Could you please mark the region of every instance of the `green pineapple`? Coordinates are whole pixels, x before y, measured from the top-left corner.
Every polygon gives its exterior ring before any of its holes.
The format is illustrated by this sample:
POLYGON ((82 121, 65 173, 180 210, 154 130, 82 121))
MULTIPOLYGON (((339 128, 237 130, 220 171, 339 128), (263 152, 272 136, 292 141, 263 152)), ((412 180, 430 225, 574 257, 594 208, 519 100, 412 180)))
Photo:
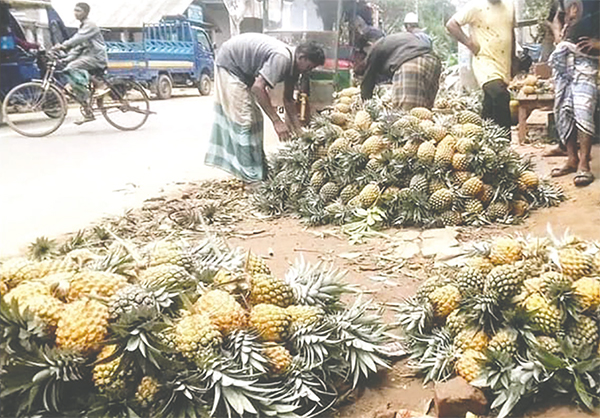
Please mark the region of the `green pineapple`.
POLYGON ((493 268, 486 278, 484 285, 484 293, 496 293, 503 299, 508 299, 516 295, 520 292, 524 279, 524 277, 519 268, 513 265, 501 265, 493 268))
POLYGON ((334 200, 338 197, 339 193, 339 188, 336 183, 332 182, 328 182, 322 186, 319 192, 324 202, 329 202, 334 200))

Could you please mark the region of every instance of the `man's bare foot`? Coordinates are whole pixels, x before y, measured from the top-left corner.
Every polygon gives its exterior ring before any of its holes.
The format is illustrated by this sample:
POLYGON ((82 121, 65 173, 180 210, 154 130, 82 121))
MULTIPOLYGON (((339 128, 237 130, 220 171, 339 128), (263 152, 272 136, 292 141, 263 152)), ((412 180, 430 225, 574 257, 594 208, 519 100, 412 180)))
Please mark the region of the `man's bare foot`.
POLYGON ((560 146, 556 146, 543 153, 543 157, 555 157, 568 156, 567 151, 562 149, 560 146))
POLYGON ((567 175, 573 173, 577 172, 577 168, 572 166, 564 165, 566 166, 554 168, 551 171, 551 177, 559 177, 567 175))

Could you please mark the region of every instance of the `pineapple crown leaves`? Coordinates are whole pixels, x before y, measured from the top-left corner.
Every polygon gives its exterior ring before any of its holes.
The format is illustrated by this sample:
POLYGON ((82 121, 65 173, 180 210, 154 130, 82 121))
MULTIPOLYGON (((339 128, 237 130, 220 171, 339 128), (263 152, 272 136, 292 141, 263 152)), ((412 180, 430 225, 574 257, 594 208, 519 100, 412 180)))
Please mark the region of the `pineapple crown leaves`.
POLYGON ((292 399, 297 399, 299 407, 297 413, 304 417, 312 417, 319 416, 332 407, 338 399, 338 395, 335 389, 327 384, 323 376, 318 376, 323 372, 319 370, 310 371, 294 365, 294 366, 283 383, 288 392, 287 398, 292 399))
POLYGON ((451 377, 454 373, 454 365, 458 357, 458 353, 453 343, 453 339, 449 331, 443 328, 434 328, 430 334, 426 335, 422 335, 414 334, 409 337, 410 359, 410 367, 416 369, 419 373, 423 374, 425 383, 431 381, 439 382, 444 381, 451 377))
POLYGON ((223 356, 230 359, 242 369, 249 370, 251 375, 259 375, 268 373, 268 360, 263 356, 262 352, 265 344, 260 341, 259 334, 253 331, 241 330, 237 330, 228 335, 222 348, 223 356))
POLYGON ((361 377, 368 379, 370 375, 378 372, 378 367, 389 368, 389 364, 380 353, 385 351, 383 347, 388 341, 389 337, 385 333, 385 327, 378 315, 367 315, 366 311, 372 307, 370 302, 363 303, 359 296, 350 308, 332 315, 329 319, 336 324, 336 336, 340 341, 338 355, 349 363, 349 370, 352 375, 353 387, 354 389, 361 377))
POLYGON ((429 302, 423 303, 415 297, 412 297, 405 300, 393 308, 396 312, 397 325, 400 325, 407 334, 425 334, 429 332, 433 325, 433 310, 429 302))
POLYGON ((387 237, 387 235, 378 231, 378 229, 382 228, 387 218, 387 216, 384 210, 377 206, 373 206, 368 209, 356 208, 354 212, 356 220, 341 227, 342 232, 348 235, 351 244, 361 243, 364 238, 375 237, 387 237))
POLYGON ((514 307, 516 308, 507 310, 502 313, 503 322, 508 329, 517 333, 517 340, 520 345, 531 346, 537 344, 531 325, 531 320, 533 313, 521 307, 514 307))
POLYGON ((486 350, 486 358, 482 364, 482 371, 477 378, 470 382, 471 385, 481 388, 489 388, 495 392, 511 389, 511 374, 516 365, 514 360, 509 353, 498 351, 494 351, 486 350))
POLYGON ((492 293, 488 294, 477 294, 472 297, 465 300, 461 304, 459 308, 466 317, 469 324, 478 330, 482 330, 488 333, 494 333, 500 328, 502 321, 502 315, 501 313, 504 309, 504 303, 500 302, 499 295, 492 293))
POLYGON ((297 360, 301 365, 303 370, 313 370, 322 366, 327 360, 332 350, 341 341, 335 337, 335 324, 330 321, 324 321, 321 323, 313 324, 296 328, 292 334, 290 340, 293 348, 297 355, 297 360))
POLYGON ((72 236, 66 241, 58 248, 58 255, 65 255, 72 251, 83 247, 86 245, 85 232, 84 230, 80 230, 72 236))
POLYGON ((54 257, 58 254, 57 249, 57 244, 55 240, 52 240, 44 236, 36 238, 34 242, 29 245, 28 250, 30 258, 38 261, 54 257))
POLYGON ((0 299, 0 329, 2 333, 0 341, 0 347, 4 351, 10 353, 32 352, 45 343, 49 338, 48 331, 44 323, 27 308, 20 309, 16 297, 8 304, 3 296, 0 299))
POLYGON ((322 261, 312 264, 305 261, 303 256, 300 256, 288 270, 285 275, 284 279, 287 284, 291 286, 294 296, 295 304, 302 305, 318 306, 326 310, 337 310, 340 305, 340 299, 343 294, 354 293, 356 289, 344 282, 344 278, 348 272, 336 269, 333 265, 325 267, 322 261))

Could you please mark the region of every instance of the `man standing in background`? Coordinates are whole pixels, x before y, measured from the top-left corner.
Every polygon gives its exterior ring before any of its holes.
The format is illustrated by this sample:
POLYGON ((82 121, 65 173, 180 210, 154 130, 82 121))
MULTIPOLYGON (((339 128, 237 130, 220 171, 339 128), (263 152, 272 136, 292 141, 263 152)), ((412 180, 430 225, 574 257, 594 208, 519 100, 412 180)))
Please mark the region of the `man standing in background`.
POLYGON ((446 26, 450 34, 459 42, 465 45, 473 54, 473 71, 478 83, 484 91, 482 117, 491 119, 500 126, 510 130, 511 123, 510 106, 510 95, 508 88, 511 76, 511 68, 515 52, 515 40, 514 33, 515 21, 514 6, 511 0, 473 0, 451 18, 446 26), (465 25, 469 26, 470 36, 466 35, 461 28, 465 25))

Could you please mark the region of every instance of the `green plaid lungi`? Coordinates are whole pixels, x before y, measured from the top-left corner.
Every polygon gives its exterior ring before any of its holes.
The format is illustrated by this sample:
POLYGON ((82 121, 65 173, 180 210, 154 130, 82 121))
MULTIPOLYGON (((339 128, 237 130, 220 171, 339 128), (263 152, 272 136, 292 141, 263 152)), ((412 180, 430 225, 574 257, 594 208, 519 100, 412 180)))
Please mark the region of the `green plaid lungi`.
POLYGON ((225 170, 241 180, 248 182, 260 181, 265 179, 267 173, 263 145, 263 117, 260 109, 248 86, 235 76, 222 67, 216 67, 215 76, 215 119, 213 125, 208 149, 205 158, 205 164, 225 170))
POLYGON ((404 63, 393 74, 392 97, 394 106, 405 110, 409 110, 415 107, 421 107, 432 108, 436 97, 439 86, 439 80, 441 72, 441 62, 434 54, 425 54, 404 63))

